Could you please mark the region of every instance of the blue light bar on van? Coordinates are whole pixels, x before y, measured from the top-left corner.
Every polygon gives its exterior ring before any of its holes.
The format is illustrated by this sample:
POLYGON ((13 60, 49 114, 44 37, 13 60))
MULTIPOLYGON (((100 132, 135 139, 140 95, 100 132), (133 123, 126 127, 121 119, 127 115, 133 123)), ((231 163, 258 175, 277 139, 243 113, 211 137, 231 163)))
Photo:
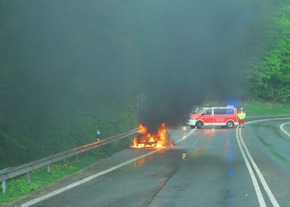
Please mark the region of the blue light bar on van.
POLYGON ((227 107, 235 108, 234 107, 233 105, 227 105, 227 107))

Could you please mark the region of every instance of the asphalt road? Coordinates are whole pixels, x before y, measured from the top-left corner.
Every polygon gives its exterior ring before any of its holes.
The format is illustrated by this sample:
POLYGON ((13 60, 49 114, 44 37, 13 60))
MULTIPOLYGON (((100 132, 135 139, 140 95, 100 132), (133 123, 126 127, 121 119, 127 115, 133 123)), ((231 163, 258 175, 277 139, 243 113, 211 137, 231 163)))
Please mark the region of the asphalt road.
POLYGON ((234 128, 230 129, 217 127, 192 130, 187 127, 169 130, 171 137, 176 143, 172 149, 154 150, 141 150, 127 149, 95 164, 66 181, 61 185, 39 193, 38 198, 28 198, 22 201, 22 205, 18 204, 15 206, 52 207, 82 207, 111 206, 141 207, 145 206, 156 207, 164 206, 168 207, 173 206, 223 207, 228 206, 246 207, 273 206, 290 206, 290 119, 284 119, 247 122, 246 127, 240 129, 234 128))

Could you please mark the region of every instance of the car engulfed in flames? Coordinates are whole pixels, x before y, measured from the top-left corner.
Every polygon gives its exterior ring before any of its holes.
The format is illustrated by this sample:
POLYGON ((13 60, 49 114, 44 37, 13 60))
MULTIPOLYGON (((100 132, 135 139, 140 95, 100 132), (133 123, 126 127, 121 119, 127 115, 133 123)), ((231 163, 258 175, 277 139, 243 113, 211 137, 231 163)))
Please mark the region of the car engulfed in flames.
POLYGON ((134 148, 140 149, 145 148, 164 148, 173 147, 173 143, 171 141, 169 133, 167 132, 166 125, 163 123, 158 129, 156 133, 153 133, 149 132, 148 128, 141 124, 138 129, 137 135, 134 137, 132 145, 129 147, 134 148))

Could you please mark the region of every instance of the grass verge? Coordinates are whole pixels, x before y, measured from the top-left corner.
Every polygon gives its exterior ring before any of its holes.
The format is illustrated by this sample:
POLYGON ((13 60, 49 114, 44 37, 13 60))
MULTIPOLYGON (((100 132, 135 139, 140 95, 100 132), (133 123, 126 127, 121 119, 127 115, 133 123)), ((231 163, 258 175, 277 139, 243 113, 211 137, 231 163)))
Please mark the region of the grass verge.
POLYGON ((248 115, 250 116, 267 115, 279 115, 290 114, 290 104, 286 104, 267 102, 246 102, 238 104, 237 108, 243 107, 248 115))

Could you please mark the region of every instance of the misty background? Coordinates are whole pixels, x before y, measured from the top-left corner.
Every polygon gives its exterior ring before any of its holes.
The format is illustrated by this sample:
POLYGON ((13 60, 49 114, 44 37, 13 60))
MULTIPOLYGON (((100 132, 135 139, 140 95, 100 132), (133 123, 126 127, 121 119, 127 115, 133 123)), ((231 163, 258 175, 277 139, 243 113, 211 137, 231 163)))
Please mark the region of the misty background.
MULTIPOLYGON (((47 143, 50 131, 73 131, 69 136, 78 139, 87 135, 83 130, 88 123, 93 128, 112 128, 106 135, 115 134, 122 129, 136 127, 136 120, 154 130, 164 122, 171 128, 180 124, 193 105, 201 104, 209 100, 229 102, 238 101, 241 96, 242 76, 247 61, 262 50, 267 37, 268 14, 272 7, 274 1, 268 0, 222 0, 218 1, 176 0, 159 0, 135 1, 131 0, 111 1, 88 0, 84 1, 46 0, 1 0, 0 7, 0 125, 2 132, 2 140, 13 133, 21 134, 22 141, 4 143, 7 148, 9 144, 19 145, 24 151, 29 149, 22 144, 29 140, 33 140, 33 145, 47 143), (124 127, 117 117, 125 111, 129 120, 124 127), (108 123, 104 124, 100 118, 105 116, 108 123), (70 123, 65 126, 58 123, 70 123), (80 117, 85 119, 76 121, 80 117)), ((71 140, 59 132, 57 139, 71 140)), ((91 141, 85 138, 85 142, 91 141)))

